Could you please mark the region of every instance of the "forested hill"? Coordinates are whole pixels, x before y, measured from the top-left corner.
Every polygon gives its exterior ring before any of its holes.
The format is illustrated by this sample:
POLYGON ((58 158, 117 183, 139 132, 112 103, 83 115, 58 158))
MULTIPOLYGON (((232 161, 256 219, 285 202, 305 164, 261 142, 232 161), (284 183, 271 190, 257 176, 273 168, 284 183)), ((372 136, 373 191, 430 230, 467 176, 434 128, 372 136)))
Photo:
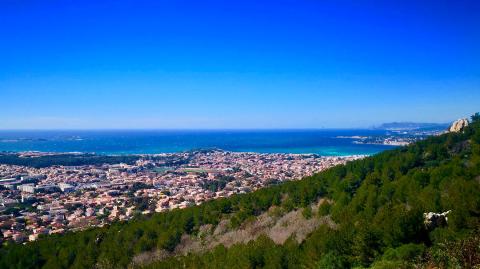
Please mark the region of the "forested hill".
POLYGON ((480 117, 477 113, 472 119, 472 123, 463 132, 446 134, 333 168, 300 181, 290 182, 260 190, 253 193, 208 202, 199 206, 157 214, 125 223, 115 223, 110 226, 61 236, 52 236, 24 245, 11 245, 0 248, 0 268, 121 268, 143 266, 154 268, 296 268, 411 268, 416 267, 471 268, 480 264, 479 248, 480 192, 480 117), (242 229, 265 215, 267 211, 273 212, 281 218, 293 212, 302 212, 303 218, 311 223, 317 218, 324 220, 301 240, 292 236, 282 244, 275 244, 271 235, 260 236, 248 242, 236 244, 227 248, 220 244, 185 256, 177 255, 180 244, 186 244, 185 238, 200 240, 211 235, 215 238, 216 227, 227 224, 226 230, 242 229), (424 212, 448 212, 448 224, 426 228, 424 221, 424 212), (153 261, 140 265, 132 263, 142 253, 157 253, 153 261), (321 204, 317 208, 310 205, 321 204))

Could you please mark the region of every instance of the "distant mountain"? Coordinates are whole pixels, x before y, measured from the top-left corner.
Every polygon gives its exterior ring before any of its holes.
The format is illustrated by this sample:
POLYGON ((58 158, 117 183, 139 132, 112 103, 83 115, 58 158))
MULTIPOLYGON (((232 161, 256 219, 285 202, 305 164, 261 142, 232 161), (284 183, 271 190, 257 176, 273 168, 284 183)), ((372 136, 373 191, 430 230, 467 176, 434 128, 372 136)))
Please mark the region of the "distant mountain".
POLYGON ((379 126, 374 127, 374 129, 389 130, 445 130, 449 127, 450 123, 426 123, 404 122, 392 122, 390 123, 384 123, 379 126))

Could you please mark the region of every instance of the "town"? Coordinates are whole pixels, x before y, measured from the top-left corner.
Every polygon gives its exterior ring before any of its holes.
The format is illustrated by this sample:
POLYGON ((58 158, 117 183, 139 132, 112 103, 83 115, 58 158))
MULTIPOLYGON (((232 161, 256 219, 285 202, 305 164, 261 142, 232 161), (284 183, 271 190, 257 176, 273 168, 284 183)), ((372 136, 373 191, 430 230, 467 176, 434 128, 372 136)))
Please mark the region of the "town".
MULTIPOLYGON (((0 164, 0 240, 4 242, 13 241, 19 243, 36 240, 40 237, 50 234, 60 234, 69 231, 76 231, 91 227, 100 227, 115 221, 125 221, 140 215, 144 215, 197 205, 209 200, 255 191, 260 188, 285 181, 298 179, 326 169, 365 156, 326 157, 313 154, 254 153, 230 152, 219 150, 199 150, 180 153, 170 153, 140 156, 131 164, 122 163, 73 166, 54 165, 40 168, 7 164, 0 164)), ((31 158, 45 156, 49 154, 35 152, 22 154, 31 158)))

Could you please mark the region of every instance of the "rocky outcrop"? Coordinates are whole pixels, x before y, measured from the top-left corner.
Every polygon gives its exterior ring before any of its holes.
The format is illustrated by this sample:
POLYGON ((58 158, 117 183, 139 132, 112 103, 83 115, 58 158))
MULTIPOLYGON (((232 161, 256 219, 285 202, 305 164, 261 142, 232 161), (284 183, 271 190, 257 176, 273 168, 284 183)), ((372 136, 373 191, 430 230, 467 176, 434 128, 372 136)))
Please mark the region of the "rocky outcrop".
POLYGON ((469 123, 467 119, 465 118, 463 119, 459 119, 452 123, 448 130, 450 132, 459 132, 463 131, 464 128, 468 126, 469 123))
POLYGON ((448 218, 447 216, 450 212, 450 210, 442 213, 438 213, 432 212, 424 213, 424 223, 427 230, 432 230, 436 228, 437 227, 442 227, 446 226, 448 222, 448 218))
POLYGON ((318 208, 325 200, 321 199, 318 203, 312 206, 312 217, 307 219, 302 214, 303 209, 294 210, 289 212, 277 211, 278 208, 273 207, 269 210, 258 216, 254 219, 243 223, 239 227, 231 229, 230 224, 230 219, 224 219, 215 227, 210 224, 201 226, 198 235, 183 235, 179 243, 173 252, 168 252, 161 249, 148 252, 144 252, 134 257, 132 263, 133 268, 145 266, 153 262, 163 260, 169 257, 180 255, 186 255, 190 253, 202 253, 213 249, 219 245, 223 245, 227 248, 239 243, 247 243, 257 239, 262 235, 268 237, 277 244, 284 244, 290 238, 294 239, 299 243, 303 242, 308 235, 322 225, 326 225, 332 229, 336 229, 337 225, 333 221, 329 215, 325 216, 318 215, 318 208))

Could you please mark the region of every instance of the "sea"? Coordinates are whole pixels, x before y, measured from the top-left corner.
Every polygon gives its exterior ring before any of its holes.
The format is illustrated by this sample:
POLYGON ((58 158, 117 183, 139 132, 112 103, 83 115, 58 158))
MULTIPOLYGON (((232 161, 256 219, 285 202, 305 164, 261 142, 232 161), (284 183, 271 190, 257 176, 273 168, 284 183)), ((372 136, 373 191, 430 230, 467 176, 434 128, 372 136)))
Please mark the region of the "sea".
POLYGON ((219 149, 227 151, 240 152, 275 153, 287 153, 304 154, 311 153, 326 156, 371 155, 395 147, 387 145, 356 144, 354 136, 378 136, 385 135, 386 131, 380 130, 345 129, 315 129, 313 130, 103 130, 27 131, 0 131, 0 152, 20 152, 29 151, 52 152, 74 152, 91 153, 111 155, 173 153, 201 149, 219 149))

